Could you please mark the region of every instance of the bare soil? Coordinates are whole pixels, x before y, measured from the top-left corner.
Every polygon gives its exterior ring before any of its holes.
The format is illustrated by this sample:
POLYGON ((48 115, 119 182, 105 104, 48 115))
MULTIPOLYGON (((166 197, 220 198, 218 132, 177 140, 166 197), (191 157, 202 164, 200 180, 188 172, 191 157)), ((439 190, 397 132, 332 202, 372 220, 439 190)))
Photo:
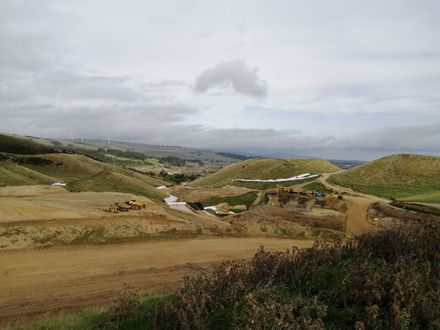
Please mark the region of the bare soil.
POLYGON ((251 257, 262 244, 269 250, 283 250, 295 246, 302 248, 313 246, 313 240, 299 240, 268 238, 206 238, 200 239, 154 242, 144 242, 98 246, 75 246, 38 250, 27 250, 0 252, 0 325, 12 322, 22 322, 49 313, 53 314, 75 310, 88 306, 109 303, 119 296, 126 289, 136 293, 153 293, 170 291, 180 286, 184 275, 193 273, 212 264, 227 260, 251 257))
POLYGON ((0 250, 42 247, 71 244, 98 244, 121 241, 155 238, 162 235, 178 237, 211 232, 221 232, 230 226, 216 218, 201 212, 182 213, 171 209, 164 204, 155 203, 144 197, 121 193, 98 193, 94 192, 72 193, 67 191, 63 188, 38 186, 32 187, 0 188, 0 250), (115 214, 103 211, 113 202, 123 202, 129 199, 139 199, 147 205, 145 209, 115 214))
POLYGON ((368 221, 368 210, 370 206, 375 202, 370 199, 358 197, 346 196, 345 198, 348 207, 347 211, 346 220, 346 232, 354 236, 375 231, 376 229, 374 225, 368 221))

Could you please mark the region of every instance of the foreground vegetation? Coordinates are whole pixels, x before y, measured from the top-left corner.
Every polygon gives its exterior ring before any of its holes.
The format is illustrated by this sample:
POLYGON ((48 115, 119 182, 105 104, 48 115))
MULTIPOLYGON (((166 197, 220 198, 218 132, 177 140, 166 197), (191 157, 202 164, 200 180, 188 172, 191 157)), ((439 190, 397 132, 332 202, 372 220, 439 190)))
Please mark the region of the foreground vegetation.
POLYGON ((332 175, 329 179, 330 182, 365 193, 392 198, 404 198, 409 201, 426 202, 440 202, 440 157, 404 154, 399 154, 382 158, 358 167, 352 169, 345 172, 332 175))
MULTIPOLYGON (((46 329, 63 327, 67 328, 170 329, 325 329, 440 329, 440 319, 440 227, 436 224, 415 224, 361 237, 357 242, 320 242, 310 249, 270 253, 261 248, 252 260, 244 262, 229 262, 217 267, 213 272, 202 273, 195 277, 185 279, 184 287, 171 296, 164 299, 151 298, 145 299, 132 298, 124 299, 107 311, 96 312, 93 317, 86 313, 87 324, 82 323, 78 328, 78 319, 74 317, 75 323, 42 327, 46 329)), ((52 323, 44 320, 45 326, 52 323)))

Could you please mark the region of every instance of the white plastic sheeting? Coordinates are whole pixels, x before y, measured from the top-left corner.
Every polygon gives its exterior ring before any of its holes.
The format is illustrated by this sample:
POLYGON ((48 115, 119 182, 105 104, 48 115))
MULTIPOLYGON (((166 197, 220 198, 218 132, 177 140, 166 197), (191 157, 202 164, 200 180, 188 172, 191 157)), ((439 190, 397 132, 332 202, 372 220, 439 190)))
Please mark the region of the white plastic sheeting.
POLYGON ((318 175, 320 174, 315 174, 305 173, 300 175, 288 178, 272 179, 236 179, 232 181, 247 182, 253 182, 272 183, 282 182, 297 181, 312 178, 320 176, 318 175))

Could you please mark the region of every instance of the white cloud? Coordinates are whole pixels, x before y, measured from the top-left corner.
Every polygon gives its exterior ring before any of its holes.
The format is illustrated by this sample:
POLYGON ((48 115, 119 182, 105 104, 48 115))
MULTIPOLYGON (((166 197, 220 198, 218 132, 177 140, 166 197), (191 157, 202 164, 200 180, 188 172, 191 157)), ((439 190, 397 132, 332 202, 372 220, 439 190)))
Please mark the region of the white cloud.
POLYGON ((247 66, 245 62, 240 60, 232 60, 230 61, 220 62, 214 67, 204 70, 196 79, 194 88, 196 92, 204 93, 213 88, 220 87, 231 87, 236 93, 256 97, 267 97, 267 83, 263 80, 261 80, 258 74, 258 68, 254 68, 247 66))

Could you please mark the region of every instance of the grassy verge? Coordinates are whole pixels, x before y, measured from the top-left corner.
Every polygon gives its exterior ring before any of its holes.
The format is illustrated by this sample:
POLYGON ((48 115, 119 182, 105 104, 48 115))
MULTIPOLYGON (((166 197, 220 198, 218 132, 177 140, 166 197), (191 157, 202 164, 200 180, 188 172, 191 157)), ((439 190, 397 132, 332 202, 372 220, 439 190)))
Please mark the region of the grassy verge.
POLYGON ((62 314, 39 321, 16 327, 12 327, 8 330, 35 330, 82 329, 144 329, 152 328, 152 317, 159 301, 165 301, 169 299, 167 294, 163 296, 142 295, 138 296, 121 297, 114 305, 95 308, 90 308, 71 314, 62 314))
POLYGON ((249 208, 258 196, 258 192, 254 191, 240 195, 236 196, 216 196, 210 197, 202 201, 203 205, 208 206, 212 205, 216 205, 220 203, 227 203, 231 205, 245 205, 249 208))
POLYGON ((403 201, 414 202, 436 203, 440 203, 440 190, 437 189, 437 190, 426 193, 416 195, 403 198, 402 199, 403 201))
POLYGON ((430 206, 413 203, 403 202, 397 201, 390 204, 393 206, 405 209, 422 213, 431 214, 435 215, 440 216, 440 210, 439 208, 431 207, 430 206))
POLYGON ((303 187, 306 191, 315 190, 315 191, 319 191, 327 193, 332 193, 334 192, 333 189, 328 189, 323 185, 320 183, 316 181, 314 181, 308 184, 303 187))

